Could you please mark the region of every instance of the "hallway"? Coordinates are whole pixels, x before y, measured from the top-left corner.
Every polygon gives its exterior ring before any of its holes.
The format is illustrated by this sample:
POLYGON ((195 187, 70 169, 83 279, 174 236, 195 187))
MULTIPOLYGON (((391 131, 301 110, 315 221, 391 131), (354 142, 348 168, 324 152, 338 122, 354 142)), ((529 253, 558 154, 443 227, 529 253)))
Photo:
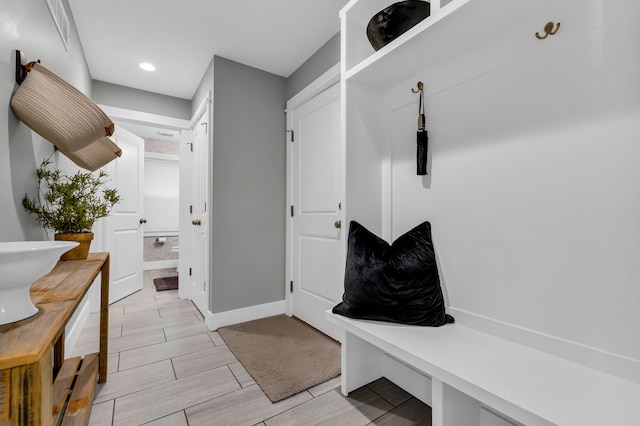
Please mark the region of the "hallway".
MULTIPOLYGON (((195 306, 189 301, 178 299, 177 290, 157 292, 153 286, 153 278, 175 274, 175 270, 146 270, 143 290, 113 304, 110 309, 108 381, 97 387, 90 425, 267 425, 306 425, 326 423, 332 425, 430 425, 431 409, 385 379, 381 379, 355 391, 347 398, 341 395, 339 377, 274 404, 269 400, 227 347, 217 332, 209 332, 195 306)), ((98 314, 91 315, 71 356, 98 351, 98 314)))

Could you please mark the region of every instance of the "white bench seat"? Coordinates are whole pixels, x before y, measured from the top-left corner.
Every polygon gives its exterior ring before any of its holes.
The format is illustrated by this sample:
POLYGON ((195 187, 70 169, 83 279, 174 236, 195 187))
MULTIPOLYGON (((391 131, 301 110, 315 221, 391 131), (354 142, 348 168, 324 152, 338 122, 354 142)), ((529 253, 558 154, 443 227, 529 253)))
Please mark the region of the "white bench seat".
POLYGON ((352 319, 326 311, 326 319, 346 332, 342 345, 342 393, 346 395, 353 390, 384 376, 432 407, 433 425, 462 426, 508 424, 501 416, 506 416, 511 424, 596 426, 613 425, 640 425, 640 384, 625 380, 458 324, 451 324, 440 327, 422 327, 352 319))

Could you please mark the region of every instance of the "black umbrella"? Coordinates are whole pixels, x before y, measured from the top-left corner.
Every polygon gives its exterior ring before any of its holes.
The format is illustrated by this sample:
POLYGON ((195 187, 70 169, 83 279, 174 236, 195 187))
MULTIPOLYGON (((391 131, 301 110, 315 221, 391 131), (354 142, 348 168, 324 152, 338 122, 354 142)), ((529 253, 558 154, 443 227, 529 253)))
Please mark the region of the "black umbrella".
POLYGON ((417 175, 427 175, 427 164, 428 142, 428 133, 425 126, 424 101, 423 88, 422 83, 418 84, 420 96, 419 105, 418 132, 417 130, 417 175))

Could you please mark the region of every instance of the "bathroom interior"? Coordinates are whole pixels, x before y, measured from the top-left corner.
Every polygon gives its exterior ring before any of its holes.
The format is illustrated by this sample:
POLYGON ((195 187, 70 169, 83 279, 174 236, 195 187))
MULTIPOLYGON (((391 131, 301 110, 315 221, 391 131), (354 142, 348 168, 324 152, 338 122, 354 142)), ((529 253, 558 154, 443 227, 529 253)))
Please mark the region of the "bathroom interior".
POLYGON ((145 222, 143 226, 143 270, 178 268, 179 250, 179 146, 180 131, 143 124, 131 123, 121 121, 116 124, 144 139, 144 194, 143 209, 145 222))

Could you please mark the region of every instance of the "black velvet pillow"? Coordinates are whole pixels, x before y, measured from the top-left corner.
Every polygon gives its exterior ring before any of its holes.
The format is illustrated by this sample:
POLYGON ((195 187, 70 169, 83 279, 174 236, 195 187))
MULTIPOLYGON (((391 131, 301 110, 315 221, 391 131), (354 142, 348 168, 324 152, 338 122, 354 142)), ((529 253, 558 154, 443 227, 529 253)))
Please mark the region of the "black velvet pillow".
POLYGON ((343 301, 333 308, 334 313, 353 318, 386 321, 405 324, 429 326, 440 326, 454 321, 453 317, 445 313, 444 302, 439 280, 429 222, 425 222, 401 236, 391 245, 352 220, 349 231, 343 301))

